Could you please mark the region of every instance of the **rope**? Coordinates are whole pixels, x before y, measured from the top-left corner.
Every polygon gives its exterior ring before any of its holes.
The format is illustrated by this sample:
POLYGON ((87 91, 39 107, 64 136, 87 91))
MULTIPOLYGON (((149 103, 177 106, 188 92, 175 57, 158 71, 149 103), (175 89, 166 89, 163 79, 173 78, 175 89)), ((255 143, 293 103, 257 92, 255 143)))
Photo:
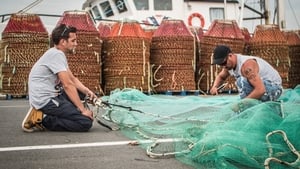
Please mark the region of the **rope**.
POLYGON ((126 88, 126 77, 123 77, 123 88, 126 88))
POLYGON ((104 97, 105 93, 103 91, 102 87, 100 85, 98 86, 99 88, 99 94, 102 94, 104 97))
POLYGON ((1 63, 0 66, 0 75, 4 74, 3 73, 3 71, 2 71, 4 63, 1 63))
POLYGON ((7 51, 8 45, 5 45, 4 50, 4 64, 6 61, 7 51))
MULTIPOLYGON (((202 89, 201 91, 200 84, 200 83, 202 79, 205 75, 205 73, 202 73, 200 77, 197 82, 197 90, 199 90, 202 94, 206 95, 206 94, 202 89)), ((201 72, 201 68, 199 71, 199 75, 201 72)))
POLYGON ((177 83, 175 79, 175 75, 176 71, 174 71, 172 75, 172 79, 171 77, 172 80, 171 85, 171 89, 174 90, 175 90, 175 89, 177 85, 177 83))
POLYGON ((3 81, 4 75, 0 74, 0 88, 2 91, 3 87, 3 81))
POLYGON ((121 22, 118 34, 119 37, 121 34, 121 33, 123 26, 124 23, 122 19, 122 22, 121 22))
MULTIPOLYGON (((154 153, 155 146, 156 147, 161 143, 156 141, 153 144, 147 147, 146 152, 147 155, 152 158, 167 157, 178 155, 186 154, 190 152, 193 147, 194 143, 192 142, 189 143, 187 147, 188 147, 187 149, 180 151, 172 151, 160 153, 154 153)), ((173 143, 177 142, 182 141, 184 140, 178 139, 174 139, 169 143, 173 143)))
POLYGON ((11 79, 11 77, 9 77, 8 80, 8 87, 10 87, 11 83, 10 85, 11 79))
MULTIPOLYGON (((158 79, 156 79, 156 75, 158 71, 161 67, 163 65, 159 65, 158 67, 154 72, 154 76, 153 77, 155 81, 162 81, 163 79, 164 78, 158 79)), ((153 66, 154 66, 154 65, 153 64, 153 66)))
POLYGON ((151 63, 147 62, 148 70, 148 82, 147 80, 148 93, 152 92, 151 91, 151 82, 152 84, 151 75, 151 71, 150 64, 151 63))
MULTIPOLYGON (((196 38, 192 39, 194 40, 194 60, 192 61, 192 65, 195 73, 196 71, 196 56, 197 52, 196 47, 196 38)), ((196 37, 195 35, 194 37, 196 37)))
POLYGON ((153 67, 156 65, 152 64, 154 65, 151 65, 151 69, 149 70, 151 70, 150 77, 151 75, 150 80, 150 84, 154 91, 154 87, 155 88, 161 84, 159 83, 158 83, 154 85, 154 81, 157 81, 158 82, 163 80, 163 78, 159 79, 155 79, 157 78, 155 77, 157 72, 158 72, 159 68, 160 70, 161 65, 158 66, 158 67, 154 72, 153 74, 153 67))
POLYGON ((147 50, 144 39, 143 42, 143 76, 147 75, 146 74, 146 66, 145 68, 146 64, 146 48, 147 50))
POLYGON ((8 53, 7 58, 6 62, 7 61, 6 63, 10 63, 10 55, 8 53))
POLYGON ((14 75, 16 72, 16 66, 13 66, 12 74, 14 75))
POLYGON ((95 57, 96 55, 97 63, 101 62, 100 61, 100 57, 98 52, 94 51, 95 57))
POLYGON ((28 81, 24 80, 24 92, 28 91, 27 90, 27 82, 28 81))
POLYGON ((276 131, 269 132, 266 136, 266 141, 268 146, 269 154, 269 158, 266 159, 264 163, 265 169, 270 169, 270 162, 273 161, 282 164, 292 167, 295 167, 299 165, 300 163, 300 153, 299 153, 288 139, 288 138, 285 132, 281 130, 274 130, 276 131), (292 153, 296 155, 297 159, 293 162, 288 162, 278 159, 274 157, 272 157, 273 153, 273 151, 271 143, 269 140, 269 137, 275 134, 280 134, 283 138, 287 145, 290 149, 292 153))

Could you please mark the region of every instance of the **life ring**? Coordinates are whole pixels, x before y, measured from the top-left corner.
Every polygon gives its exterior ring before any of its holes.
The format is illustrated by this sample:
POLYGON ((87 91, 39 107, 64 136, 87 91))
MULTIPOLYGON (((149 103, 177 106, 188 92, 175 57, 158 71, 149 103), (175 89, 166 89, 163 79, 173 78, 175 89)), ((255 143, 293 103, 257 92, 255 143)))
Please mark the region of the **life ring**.
POLYGON ((193 26, 192 23, 192 19, 195 17, 200 19, 201 23, 201 28, 203 28, 205 24, 205 20, 203 16, 199 13, 192 13, 188 18, 188 24, 189 26, 193 26))

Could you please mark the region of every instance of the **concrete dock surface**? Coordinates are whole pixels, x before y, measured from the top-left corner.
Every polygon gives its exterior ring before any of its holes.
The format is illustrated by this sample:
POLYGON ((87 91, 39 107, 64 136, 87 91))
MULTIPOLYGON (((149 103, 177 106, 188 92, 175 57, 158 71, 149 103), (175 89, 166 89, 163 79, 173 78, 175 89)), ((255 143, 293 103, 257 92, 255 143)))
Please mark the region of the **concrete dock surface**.
POLYGON ((27 98, 18 98, 16 99, 6 100, 4 99, 0 100, 0 126, 1 130, 0 149, 0 168, 3 169, 88 169, 129 169, 133 168, 138 169, 191 169, 192 167, 184 164, 174 158, 168 158, 156 159, 148 157, 146 151, 139 146, 128 144, 131 140, 122 135, 121 131, 112 131, 100 125, 95 121, 92 129, 88 132, 81 133, 67 132, 57 132, 47 131, 28 133, 22 131, 21 124, 29 108, 29 104, 27 98))

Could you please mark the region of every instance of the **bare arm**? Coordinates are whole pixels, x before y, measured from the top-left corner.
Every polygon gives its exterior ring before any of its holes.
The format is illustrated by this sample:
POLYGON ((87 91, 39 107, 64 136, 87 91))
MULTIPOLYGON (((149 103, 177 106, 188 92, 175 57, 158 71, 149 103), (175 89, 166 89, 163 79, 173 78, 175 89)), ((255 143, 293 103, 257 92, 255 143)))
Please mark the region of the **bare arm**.
POLYGON ((79 97, 77 89, 80 91, 88 90, 85 86, 80 83, 80 84, 75 80, 73 79, 75 78, 70 70, 66 70, 68 71, 59 72, 58 75, 59 78, 63 86, 64 90, 74 105, 80 110, 82 114, 92 119, 93 119, 93 113, 89 110, 86 109, 82 103, 79 97), (80 88, 77 88, 78 87, 80 88))
POLYGON ((241 71, 242 75, 247 78, 248 82, 252 85, 254 89, 253 90, 246 98, 260 99, 264 94, 266 90, 262 80, 259 74, 259 67, 256 61, 252 59, 251 60, 247 60, 242 66, 241 71))
POLYGON ((225 68, 222 69, 222 70, 217 76, 215 80, 213 85, 210 90, 210 93, 214 95, 217 94, 218 94, 218 88, 229 76, 230 75, 227 69, 225 68))
POLYGON ((77 89, 78 90, 82 93, 83 93, 88 96, 90 96, 88 97, 92 100, 98 97, 89 89, 81 83, 82 82, 77 79, 79 78, 77 78, 73 75, 71 71, 70 72, 71 80, 72 80, 74 84, 77 89))

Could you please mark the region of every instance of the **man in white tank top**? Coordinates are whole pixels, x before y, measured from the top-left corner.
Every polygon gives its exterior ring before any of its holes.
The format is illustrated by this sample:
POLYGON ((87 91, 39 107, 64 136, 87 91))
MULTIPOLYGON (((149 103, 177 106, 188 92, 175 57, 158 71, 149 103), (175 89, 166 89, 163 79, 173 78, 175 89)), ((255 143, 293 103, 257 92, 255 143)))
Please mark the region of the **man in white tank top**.
POLYGON ((210 93, 214 95, 218 93, 218 87, 230 76, 234 76, 236 80, 236 84, 238 88, 241 99, 245 98, 249 98, 256 99, 263 101, 273 101, 277 100, 280 96, 282 92, 282 80, 278 72, 267 62, 261 58, 253 56, 249 56, 238 54, 233 53, 229 47, 222 45, 220 45, 215 48, 213 56, 213 64, 217 65, 222 66, 222 70, 217 76, 211 89, 210 88, 210 93))

